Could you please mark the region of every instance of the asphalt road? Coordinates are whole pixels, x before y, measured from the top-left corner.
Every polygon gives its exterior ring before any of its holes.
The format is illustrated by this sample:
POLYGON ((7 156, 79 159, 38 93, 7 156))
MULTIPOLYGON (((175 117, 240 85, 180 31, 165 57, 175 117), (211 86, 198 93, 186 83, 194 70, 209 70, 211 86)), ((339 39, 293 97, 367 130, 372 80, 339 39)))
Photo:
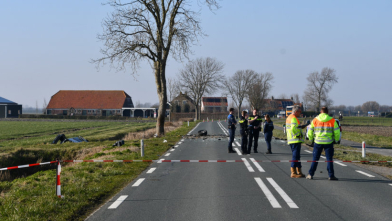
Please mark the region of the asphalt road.
MULTIPOLYGON (((304 178, 294 179, 290 178, 290 163, 275 162, 271 163, 266 162, 254 163, 252 159, 257 161, 266 160, 291 160, 291 151, 287 144, 281 141, 274 140, 272 146, 273 155, 265 155, 266 146, 261 136, 259 140, 259 153, 244 156, 237 153, 227 154, 227 144, 228 140, 222 127, 218 122, 205 122, 198 125, 190 134, 195 134, 198 130, 206 129, 209 135, 217 135, 206 138, 196 138, 189 136, 180 141, 177 148, 169 150, 161 159, 170 160, 237 160, 246 159, 247 162, 215 162, 175 163, 163 162, 154 163, 136 179, 98 210, 91 215, 87 220, 212 220, 371 220, 392 220, 392 182, 379 175, 349 163, 335 164, 335 174, 339 181, 329 181, 325 163, 320 163, 313 180, 308 180, 304 178)), ((301 155, 303 160, 311 160, 312 156, 305 147, 302 147, 301 155)), ((304 172, 308 171, 311 163, 302 163, 304 172)), ((240 142, 238 135, 235 139, 240 142)), ((236 143, 235 148, 240 148, 236 143)))

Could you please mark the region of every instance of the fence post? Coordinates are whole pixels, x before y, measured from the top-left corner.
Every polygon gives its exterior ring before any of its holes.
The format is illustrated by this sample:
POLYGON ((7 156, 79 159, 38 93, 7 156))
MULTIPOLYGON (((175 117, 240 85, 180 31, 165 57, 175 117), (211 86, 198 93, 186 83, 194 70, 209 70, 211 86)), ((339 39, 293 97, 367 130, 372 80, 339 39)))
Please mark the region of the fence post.
POLYGON ((144 157, 144 141, 145 140, 141 139, 141 157, 144 157))
POLYGON ((362 157, 365 158, 366 156, 366 144, 364 140, 362 143, 362 157))
POLYGON ((188 122, 188 128, 189 126, 189 120, 188 122))

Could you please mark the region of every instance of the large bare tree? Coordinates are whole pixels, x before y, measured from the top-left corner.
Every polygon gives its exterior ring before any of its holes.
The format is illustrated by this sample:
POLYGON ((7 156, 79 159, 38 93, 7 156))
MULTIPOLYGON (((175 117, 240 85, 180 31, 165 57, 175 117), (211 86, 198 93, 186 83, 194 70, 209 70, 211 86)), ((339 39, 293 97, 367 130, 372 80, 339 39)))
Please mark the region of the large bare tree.
POLYGON ((304 94, 306 98, 312 105, 316 110, 316 111, 320 111, 321 106, 324 105, 333 104, 332 100, 328 98, 328 94, 331 89, 335 83, 338 83, 338 78, 334 69, 324 67, 321 72, 316 72, 310 73, 307 78, 308 86, 304 94))
POLYGON ((255 83, 257 74, 255 71, 251 70, 240 70, 234 73, 234 75, 228 79, 226 79, 223 83, 225 87, 225 92, 230 95, 234 103, 238 109, 238 117, 242 116, 241 115, 241 108, 245 98, 247 97, 248 91, 252 84, 255 83))
MULTIPOLYGON (((104 42, 104 46, 101 50, 103 57, 92 61, 97 63, 99 67, 107 62, 118 70, 123 70, 129 66, 135 71, 139 66, 139 63, 144 60, 148 60, 154 72, 157 91, 159 99, 159 105, 156 129, 158 135, 163 135, 164 131, 165 109, 167 100, 166 77, 166 65, 169 54, 176 59, 186 58, 190 51, 190 47, 200 36, 204 35, 200 26, 199 11, 194 11, 195 7, 192 7, 191 0, 130 0, 126 1, 116 0, 110 0, 106 3, 115 8, 113 13, 103 20, 103 34, 98 35, 98 38, 104 42)), ((195 2, 205 4, 212 10, 220 8, 216 0, 194 0, 195 2)))
POLYGON ((361 108, 364 113, 366 113, 370 111, 378 111, 380 107, 379 103, 375 101, 368 101, 364 103, 363 103, 361 108))
POLYGON ((222 72, 223 72, 224 64, 221 62, 213 58, 208 57, 206 58, 198 58, 187 63, 185 67, 180 71, 179 76, 181 87, 188 91, 188 95, 192 98, 196 105, 195 116, 196 119, 200 119, 200 114, 201 100, 204 95, 208 94, 212 94, 217 91, 225 78, 222 72))
POLYGON ((265 100, 270 92, 272 88, 273 74, 268 72, 264 74, 262 73, 256 74, 253 79, 251 79, 252 83, 249 88, 247 94, 247 99, 251 107, 259 110, 264 107, 265 103, 265 100))

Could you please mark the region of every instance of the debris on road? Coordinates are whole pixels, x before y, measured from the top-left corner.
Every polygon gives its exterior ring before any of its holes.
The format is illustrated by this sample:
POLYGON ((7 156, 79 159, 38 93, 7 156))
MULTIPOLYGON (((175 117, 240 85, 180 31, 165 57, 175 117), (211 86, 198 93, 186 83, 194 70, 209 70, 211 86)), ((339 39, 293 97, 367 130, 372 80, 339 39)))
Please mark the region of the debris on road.
POLYGON ((199 130, 198 133, 199 136, 207 136, 207 131, 205 130, 199 130))

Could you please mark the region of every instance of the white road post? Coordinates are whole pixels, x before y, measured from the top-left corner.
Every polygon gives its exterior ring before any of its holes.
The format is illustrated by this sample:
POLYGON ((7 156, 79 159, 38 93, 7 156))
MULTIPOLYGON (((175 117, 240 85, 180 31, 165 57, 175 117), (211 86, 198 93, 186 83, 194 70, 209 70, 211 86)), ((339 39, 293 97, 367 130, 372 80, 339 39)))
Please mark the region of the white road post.
POLYGON ((188 122, 188 128, 189 126, 189 120, 188 122))
POLYGON ((286 125, 284 123, 283 128, 284 134, 286 134, 286 125))
POLYGON ((366 156, 366 144, 364 140, 362 143, 362 157, 365 158, 366 156))
POLYGON ((144 142, 142 138, 141 141, 141 157, 144 157, 144 142))

